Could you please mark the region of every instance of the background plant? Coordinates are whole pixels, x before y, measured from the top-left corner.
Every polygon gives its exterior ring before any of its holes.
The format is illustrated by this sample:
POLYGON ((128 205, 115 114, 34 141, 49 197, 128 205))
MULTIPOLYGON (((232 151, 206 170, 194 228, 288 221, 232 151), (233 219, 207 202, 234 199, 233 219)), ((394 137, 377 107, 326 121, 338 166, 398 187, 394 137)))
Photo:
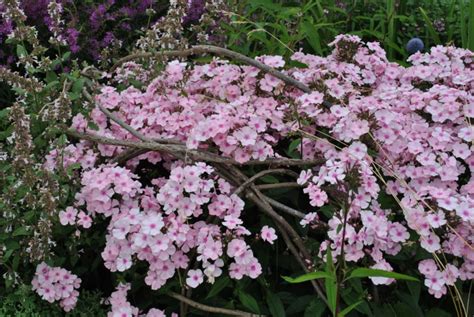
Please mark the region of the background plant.
POLYGON ((473 49, 472 38, 473 28, 469 26, 472 22, 473 6, 472 1, 430 1, 419 1, 401 0, 379 1, 364 0, 360 1, 330 1, 322 0, 300 1, 276 1, 259 0, 255 1, 240 1, 232 7, 236 9, 230 13, 233 22, 229 27, 229 46, 245 54, 276 54, 288 56, 301 48, 305 51, 320 55, 327 55, 330 51, 328 45, 336 35, 343 33, 357 34, 366 40, 375 40, 380 42, 387 52, 389 59, 404 63, 408 55, 405 49, 406 42, 413 37, 420 37, 427 47, 440 44, 453 44, 460 47, 473 49))

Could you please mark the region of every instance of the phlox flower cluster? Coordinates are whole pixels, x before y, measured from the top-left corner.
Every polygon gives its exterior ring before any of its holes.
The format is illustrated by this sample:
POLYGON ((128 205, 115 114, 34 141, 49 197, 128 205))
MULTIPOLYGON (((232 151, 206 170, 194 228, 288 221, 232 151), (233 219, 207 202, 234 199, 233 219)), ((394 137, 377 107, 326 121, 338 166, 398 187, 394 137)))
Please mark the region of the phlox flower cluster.
MULTIPOLYGON (((470 122, 474 114, 474 53, 464 49, 436 46, 428 53, 415 53, 409 58, 413 65, 405 67, 389 62, 379 44, 374 42, 364 43, 356 36, 339 35, 333 43, 334 51, 327 58, 296 52, 291 59, 307 66, 285 68, 285 62, 280 56, 260 56, 258 60, 287 74, 315 90, 305 93, 254 67, 234 65, 217 58, 206 64, 193 65, 177 61, 170 61, 159 75, 142 89, 130 87, 120 91, 111 86, 103 86, 95 101, 148 138, 172 140, 186 145, 188 149, 209 150, 242 163, 282 156, 281 147, 304 130, 301 151, 304 159, 322 158, 324 163, 301 172, 298 182, 314 208, 299 222, 304 226, 325 222, 328 238, 321 244, 320 257, 328 247, 337 255, 344 249, 346 261, 369 263, 371 267, 392 271, 387 255, 397 255, 406 244, 413 244, 433 254, 444 254, 456 279, 466 280, 474 278, 474 209, 473 148, 474 130, 470 122), (398 203, 398 207, 382 208, 381 198, 389 195, 398 203), (318 210, 328 206, 333 212, 329 218, 318 210), (345 231, 339 229, 346 222, 345 231)), ((127 163, 127 168, 104 164, 97 167, 83 166, 82 187, 75 205, 61 213, 61 223, 82 225, 76 220, 80 213, 86 225, 99 214, 110 217, 106 247, 102 255, 108 268, 113 271, 125 271, 137 261, 146 261, 150 266, 144 281, 154 289, 160 288, 180 269, 187 269, 190 250, 196 250, 199 266, 187 271, 186 282, 189 287, 196 287, 205 281, 212 283, 227 268, 231 278, 256 277, 261 273, 261 267, 244 238, 251 235, 240 217, 245 203, 231 192, 230 185, 215 175, 212 167, 203 163, 185 165, 163 153, 147 152, 127 163), (170 176, 152 180, 152 186, 145 186, 133 172, 140 160, 169 169, 170 176), (209 216, 214 221, 203 221, 209 216)), ((81 114, 74 117, 72 127, 79 131, 117 139, 136 141, 135 137, 107 118, 98 108, 93 108, 88 119, 81 114), (99 130, 89 129, 90 120, 99 130)), ((123 152, 121 147, 99 144, 95 153, 106 160, 123 152)), ((271 243, 276 239, 273 229, 264 227, 260 233, 261 240, 271 243)), ((373 278, 375 284, 390 284, 393 279, 373 278)), ((436 296, 445 293, 436 284, 431 292, 436 296)))
MULTIPOLYGON (((142 187, 133 174, 125 168, 114 166, 104 166, 84 172, 82 179, 82 190, 76 196, 76 206, 68 208, 60 213, 60 221, 64 226, 73 224, 88 228, 91 220, 86 227, 81 217, 97 218, 98 213, 110 218, 105 248, 102 253, 105 265, 109 270, 122 272, 130 268, 136 261, 145 261, 150 265, 144 282, 154 289, 158 289, 174 276, 178 269, 187 269, 189 262, 189 253, 195 250, 201 267, 188 271, 187 285, 193 289, 205 281, 212 283, 222 274, 225 260, 228 264, 230 277, 237 279, 247 276, 257 278, 263 270, 243 238, 251 234, 244 226, 240 217, 245 203, 236 195, 231 193, 230 184, 214 175, 213 168, 203 163, 188 165, 173 163, 169 178, 159 178, 151 181, 156 187, 142 187), (200 219, 201 215, 215 217, 215 222, 206 222, 200 219)), ((275 230, 267 227, 262 229, 268 242, 276 239, 275 230)))
POLYGON ((67 270, 60 267, 52 267, 43 262, 37 266, 32 282, 32 288, 42 299, 51 303, 58 301, 61 307, 67 312, 71 311, 76 305, 79 294, 78 290, 82 280, 67 270))
POLYGON ((420 273, 424 275, 425 278, 424 283, 428 288, 429 293, 435 297, 440 298, 447 293, 447 286, 453 286, 456 281, 463 273, 459 271, 457 267, 451 264, 447 264, 444 270, 440 271, 434 260, 428 259, 420 262, 418 266, 420 273))
MULTIPOLYGON (((275 155, 273 147, 278 140, 278 131, 282 132, 285 128, 283 121, 288 104, 278 102, 278 96, 282 95, 283 83, 271 76, 260 77, 259 70, 253 67, 232 65, 220 60, 216 60, 208 64, 191 68, 187 64, 176 61, 170 62, 163 73, 151 82, 144 92, 131 87, 119 93, 111 86, 103 86, 101 94, 96 97, 97 101, 106 108, 115 110, 118 117, 147 137, 154 138, 174 139, 186 143, 189 149, 195 149, 210 143, 217 147, 223 155, 231 157, 240 162, 245 162, 251 159, 262 160, 275 155), (185 95, 179 91, 186 91, 185 95)), ((133 139, 130 134, 114 123, 109 122, 103 113, 97 108, 91 112, 91 119, 99 127, 99 131, 88 130, 105 136, 123 139, 133 139)), ((117 147, 108 145, 98 145, 102 156, 114 156, 121 150, 117 147)), ((80 115, 74 119, 75 126, 88 131, 86 119, 80 115)), ((284 65, 282 58, 268 57, 263 60, 269 64, 284 65)), ((159 160, 149 154, 141 157, 155 163, 159 160)))
MULTIPOLYGON (((320 207, 329 203, 329 196, 347 200, 328 222, 329 228, 328 235, 329 239, 321 244, 320 256, 324 255, 326 250, 329 246, 334 254, 340 254, 343 243, 345 261, 357 262, 369 254, 373 262, 387 270, 392 270, 391 266, 383 259, 383 254, 396 255, 401 249, 401 244, 409 238, 409 234, 406 228, 401 223, 390 221, 391 215, 390 211, 381 209, 376 199, 379 193, 380 189, 370 167, 369 162, 364 160, 367 155, 367 148, 363 143, 355 142, 350 146, 345 148, 340 151, 328 150, 324 153, 327 162, 316 170, 317 174, 313 176, 313 170, 302 171, 298 180, 301 185, 305 185, 304 192, 308 194, 311 206, 320 207), (347 184, 352 185, 356 190, 348 188, 347 184), (345 229, 341 230, 344 221, 346 222, 345 229)), ((318 220, 317 214, 309 213, 300 223, 305 225, 318 220)), ((392 282, 387 280, 375 280, 375 282, 392 282)))
MULTIPOLYGON (((154 308, 150 309, 146 314, 140 312, 138 308, 133 306, 127 299, 127 294, 131 287, 130 283, 124 284, 120 283, 117 287, 115 291, 110 296, 107 301, 111 306, 111 310, 106 316, 111 317, 166 317, 164 311, 154 308)), ((177 317, 178 315, 172 312, 171 317, 177 317)))
MULTIPOLYGON (((320 207, 329 202, 324 187, 335 193, 332 197, 345 193, 350 204, 348 220, 359 219, 358 230, 352 224, 347 227, 346 260, 358 261, 368 252, 376 264, 390 270, 391 266, 382 259, 382 253, 396 254, 410 236, 409 229, 417 233, 420 247, 430 252, 450 254, 463 259, 459 267, 461 280, 473 277, 473 229, 474 218, 473 179, 462 175, 472 175, 474 158, 472 144, 474 130, 470 123, 473 114, 474 98, 472 94, 474 67, 472 52, 452 47, 433 47, 430 53, 417 53, 409 57, 414 66, 406 68, 387 61, 384 53, 377 43, 363 43, 356 37, 339 36, 333 44, 336 48, 331 56, 324 58, 296 53, 293 58, 310 66, 293 71, 293 75, 306 83, 319 82, 323 87, 325 97, 335 103, 329 107, 323 107, 321 95, 303 94, 297 98, 303 115, 317 126, 327 129, 330 139, 344 142, 348 145, 336 154, 335 147, 326 138, 303 140, 303 155, 308 158, 323 157, 328 160, 323 166, 301 173, 299 182, 306 185, 304 190, 309 196, 311 206, 320 207), (395 196, 400 203, 401 210, 381 210, 375 200, 379 196, 381 183, 386 194, 395 196), (357 160, 359 181, 354 183, 351 166, 340 162, 357 160), (367 144, 377 153, 375 157, 367 155, 367 144), (403 213, 403 222, 387 221, 403 213), (370 85, 369 93, 360 87, 370 85), (370 171, 377 170, 377 176, 370 171)), ((341 234, 335 234, 343 216, 337 213, 329 222, 328 243, 322 245, 323 249, 330 245, 336 253, 341 245, 341 234)), ((308 127, 307 132, 316 132, 316 127, 308 127)), ((301 222, 306 225, 313 220, 309 219, 301 222)), ((293 130, 297 127, 293 121, 293 130)))
POLYGON ((97 158, 97 154, 88 146, 83 142, 79 142, 81 143, 67 145, 64 149, 53 149, 46 155, 45 159, 44 167, 51 171, 55 170, 59 167, 66 169, 70 166, 77 163, 85 170, 94 167, 97 158))

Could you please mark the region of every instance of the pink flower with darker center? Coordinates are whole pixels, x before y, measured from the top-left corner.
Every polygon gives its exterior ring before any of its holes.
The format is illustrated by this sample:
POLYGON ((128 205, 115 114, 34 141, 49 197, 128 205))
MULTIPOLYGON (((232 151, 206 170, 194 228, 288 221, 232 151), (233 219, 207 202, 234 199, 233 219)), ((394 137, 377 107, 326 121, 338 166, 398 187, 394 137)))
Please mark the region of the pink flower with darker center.
POLYGON ((263 226, 265 227, 262 227, 260 235, 263 241, 269 242, 271 245, 277 238, 277 236, 275 232, 275 229, 268 226, 263 226))

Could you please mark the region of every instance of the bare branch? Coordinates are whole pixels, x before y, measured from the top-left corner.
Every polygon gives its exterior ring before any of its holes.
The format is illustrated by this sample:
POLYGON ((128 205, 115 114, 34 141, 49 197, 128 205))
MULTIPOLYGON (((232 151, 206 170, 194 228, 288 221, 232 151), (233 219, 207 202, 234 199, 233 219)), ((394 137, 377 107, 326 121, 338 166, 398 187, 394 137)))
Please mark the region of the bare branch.
POLYGON ((272 169, 270 170, 265 170, 258 173, 251 177, 239 186, 234 192, 237 196, 241 192, 250 184, 262 177, 269 174, 284 174, 292 176, 296 178, 299 176, 296 172, 286 169, 272 169))
MULTIPOLYGON (((125 140, 114 139, 88 133, 81 133, 73 129, 68 129, 63 132, 75 138, 87 140, 92 142, 145 150, 150 151, 158 151, 170 154, 176 157, 179 153, 180 158, 184 156, 196 161, 202 161, 234 165, 261 165, 286 166, 309 165, 317 165, 322 163, 325 161, 319 159, 313 160, 305 160, 281 158, 269 158, 265 160, 250 160, 244 163, 240 163, 230 158, 224 157, 217 154, 201 150, 188 150, 184 145, 172 144, 164 144, 153 141, 149 142, 144 142, 125 140)), ((145 153, 146 151, 139 154, 134 153, 138 155, 145 153)), ((129 159, 134 157, 129 155, 129 159)))
POLYGON ((256 185, 256 187, 260 190, 264 190, 279 189, 296 188, 300 188, 303 186, 295 182, 283 182, 281 183, 270 184, 266 184, 256 185))
POLYGON ((128 161, 132 159, 148 152, 150 152, 148 150, 144 149, 131 149, 122 152, 111 160, 112 163, 119 163, 117 164, 121 165, 125 164, 128 161))
MULTIPOLYGON (((277 226, 285 242, 289 249, 294 255, 299 253, 295 247, 291 241, 287 233, 279 227, 278 223, 277 226)), ((320 285, 317 280, 311 280, 310 282, 317 293, 323 300, 327 305, 328 303, 320 285)), ((308 269, 306 264, 301 257, 297 256, 295 256, 296 259, 305 272, 308 273, 311 271, 308 269)))
MULTIPOLYGON (((284 218, 273 210, 272 206, 268 203, 264 195, 255 186, 252 182, 246 190, 246 197, 253 202, 270 217, 274 220, 280 232, 286 234, 288 238, 287 240, 291 242, 289 246, 290 250, 297 259, 299 264, 301 265, 305 272, 309 272, 312 262, 310 254, 306 248, 301 238, 298 234, 284 218), (290 247, 294 245, 297 247, 290 247)), ((240 170, 233 166, 219 166, 217 167, 219 175, 234 184, 248 180, 248 177, 243 174, 240 170)), ((324 294, 322 286, 317 282, 312 281, 312 284, 320 298, 327 304, 327 299, 324 294)))
POLYGON ((216 54, 214 55, 222 56, 248 64, 274 76, 289 85, 293 86, 306 93, 310 93, 312 92, 311 88, 291 77, 263 63, 239 53, 220 47, 209 45, 197 45, 188 49, 177 51, 165 51, 153 53, 139 53, 130 55, 123 58, 113 65, 110 71, 112 73, 121 65, 126 62, 137 59, 144 58, 176 57, 187 57, 191 55, 216 54))
MULTIPOLYGON (((305 272, 309 272, 310 270, 308 267, 312 262, 307 251, 304 246, 305 245, 301 246, 302 243, 301 239, 292 228, 288 230, 287 226, 291 227, 282 217, 277 214, 267 202, 262 199, 259 199, 254 193, 250 193, 246 196, 251 200, 273 219, 276 220, 276 224, 286 243, 298 262, 305 272), (278 217, 282 218, 284 221, 278 220, 278 217), (298 246, 297 248, 292 245, 298 246)), ((317 282, 313 281, 312 285, 320 298, 327 304, 327 299, 321 287, 317 282)))
POLYGON ((297 210, 283 204, 269 197, 265 196, 264 195, 265 200, 273 207, 286 213, 293 216, 300 218, 304 218, 305 216, 305 214, 297 210))
POLYGON ((266 316, 262 315, 254 314, 238 310, 234 310, 205 305, 192 300, 180 294, 174 292, 170 292, 166 294, 190 306, 203 311, 212 313, 223 314, 231 316, 255 317, 260 316, 266 316))

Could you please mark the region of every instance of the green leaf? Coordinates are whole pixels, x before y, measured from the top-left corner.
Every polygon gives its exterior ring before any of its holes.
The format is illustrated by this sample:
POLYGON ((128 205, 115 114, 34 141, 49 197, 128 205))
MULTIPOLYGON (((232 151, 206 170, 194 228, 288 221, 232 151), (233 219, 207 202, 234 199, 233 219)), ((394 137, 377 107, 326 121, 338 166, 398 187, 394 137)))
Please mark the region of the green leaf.
MULTIPOLYGON (((399 310, 404 310, 407 306, 410 311, 410 315, 418 317, 423 317, 424 315, 422 310, 418 304, 418 299, 414 296, 410 294, 403 292, 396 292, 398 299, 399 297, 402 301, 400 305, 396 305, 396 309, 399 310)), ((418 286, 419 289, 420 287, 420 283, 414 283, 410 282, 411 286, 410 284, 409 288, 418 286)))
POLYGON ((57 66, 61 63, 61 61, 58 57, 58 59, 53 60, 50 65, 50 69, 54 71, 57 66))
POLYGON ((295 278, 288 277, 286 276, 282 276, 283 279, 288 282, 293 284, 294 283, 300 283, 312 280, 324 278, 327 279, 334 279, 334 278, 333 274, 326 272, 321 271, 317 271, 315 272, 310 272, 295 278))
POLYGON ((338 315, 338 317, 343 317, 349 313, 355 308, 364 302, 361 300, 357 302, 352 304, 341 311, 338 315))
POLYGON ((81 94, 79 93, 69 92, 69 99, 72 101, 79 99, 81 96, 81 94))
POLYGON ((305 21, 301 23, 302 30, 306 36, 306 39, 310 45, 318 55, 323 55, 323 52, 321 46, 321 41, 319 36, 318 29, 313 26, 309 21, 305 21))
POLYGON ((358 279, 352 279, 354 280, 350 280, 349 283, 354 290, 358 293, 362 293, 364 292, 361 281, 358 279))
POLYGON ((328 248, 326 254, 326 272, 331 273, 335 276, 335 269, 333 260, 332 253, 330 248, 328 248))
POLYGON ((79 163, 74 163, 70 165, 67 168, 67 175, 72 176, 74 170, 80 169, 81 168, 81 164, 79 163))
POLYGON ((377 305, 373 303, 371 305, 374 312, 374 316, 393 317, 398 317, 394 309, 393 308, 390 304, 377 305))
POLYGON ((71 53, 72 52, 68 51, 63 54, 62 59, 63 61, 67 61, 71 55, 71 53))
POLYGON ((12 263, 12 267, 15 272, 16 270, 17 272, 18 268, 20 262, 20 258, 19 254, 16 254, 13 259, 12 263))
POLYGON ((215 283, 213 285, 210 291, 206 297, 206 299, 212 298, 222 291, 225 287, 229 285, 230 281, 231 281, 229 277, 225 276, 224 277, 217 279, 215 283))
POLYGON ((260 178, 259 178, 262 182, 272 184, 278 183, 279 182, 277 178, 271 175, 266 175, 264 176, 260 178))
POLYGON ((424 316, 429 317, 447 317, 452 316, 451 314, 441 309, 437 308, 433 308, 424 316))
POLYGON ((86 80, 83 78, 78 78, 80 79, 75 80, 72 87, 72 92, 75 93, 80 94, 84 86, 86 80))
POLYGON ((419 315, 414 312, 412 307, 408 304, 404 302, 395 302, 397 303, 393 304, 393 307, 398 317, 399 316, 414 316, 412 317, 418 316, 423 317, 423 313, 422 315, 419 315))
POLYGON ((7 250, 16 250, 20 248, 20 243, 19 245, 18 241, 13 240, 9 240, 5 242, 5 247, 6 245, 7 250))
POLYGON ((7 262, 9 258, 10 258, 14 251, 15 250, 10 249, 6 251, 3 256, 3 262, 7 262))
POLYGON ((95 123, 91 121, 89 121, 88 124, 88 128, 93 130, 97 131, 99 130, 99 126, 95 123))
MULTIPOLYGON (((349 287, 341 291, 341 296, 345 304, 349 306, 354 303, 362 300, 362 303, 354 308, 357 311, 361 313, 365 316, 372 317, 373 314, 368 303, 364 299, 366 294, 361 288, 360 292, 353 288, 349 287)), ((358 282, 362 288, 361 284, 360 279, 354 279, 349 281, 349 284, 353 285, 353 282, 358 282)))
POLYGON ((421 287, 420 283, 406 282, 408 287, 408 289, 411 295, 411 297, 417 304, 418 302, 420 297, 421 287))
POLYGON ((298 296, 295 300, 293 300, 285 312, 289 315, 293 315, 297 313, 303 312, 314 298, 314 296, 312 295, 306 295, 302 296, 298 296))
POLYGON ((0 110, 0 120, 5 118, 9 118, 8 117, 10 111, 10 108, 7 108, 0 110))
POLYGON ((46 74, 46 75, 45 79, 48 84, 50 84, 52 82, 57 81, 58 77, 54 72, 50 71, 49 70, 46 74))
POLYGON ((322 317, 324 312, 326 311, 326 305, 321 299, 317 298, 318 299, 313 300, 309 306, 307 308, 304 313, 304 317, 322 317))
POLYGON ((16 53, 19 58, 24 57, 28 55, 28 53, 24 46, 20 44, 17 44, 16 49, 16 53))
POLYGON ((301 142, 301 139, 299 138, 294 140, 290 143, 290 144, 288 148, 288 153, 291 153, 297 149, 301 142))
POLYGON ((250 310, 251 312, 259 314, 260 312, 260 310, 257 302, 253 296, 242 291, 240 291, 238 295, 239 297, 239 299, 243 306, 250 310))
POLYGON ((29 233, 26 227, 20 227, 14 230, 13 235, 14 237, 19 236, 28 235, 29 233))
POLYGON ((267 291, 266 298, 267 304, 269 309, 272 316, 277 317, 284 317, 286 316, 284 307, 282 303, 280 298, 275 294, 269 291, 267 291))
MULTIPOLYGON (((332 279, 325 279, 325 287, 329 308, 333 314, 334 314, 336 310, 337 300, 337 284, 336 277, 332 279)), ((335 271, 331 250, 332 249, 328 248, 326 254, 326 272, 331 274, 335 277, 335 271)))
POLYGON ((353 270, 348 278, 349 279, 355 278, 374 277, 381 277, 392 278, 402 280, 414 281, 418 281, 418 279, 408 275, 387 271, 378 269, 362 268, 358 268, 353 270))

